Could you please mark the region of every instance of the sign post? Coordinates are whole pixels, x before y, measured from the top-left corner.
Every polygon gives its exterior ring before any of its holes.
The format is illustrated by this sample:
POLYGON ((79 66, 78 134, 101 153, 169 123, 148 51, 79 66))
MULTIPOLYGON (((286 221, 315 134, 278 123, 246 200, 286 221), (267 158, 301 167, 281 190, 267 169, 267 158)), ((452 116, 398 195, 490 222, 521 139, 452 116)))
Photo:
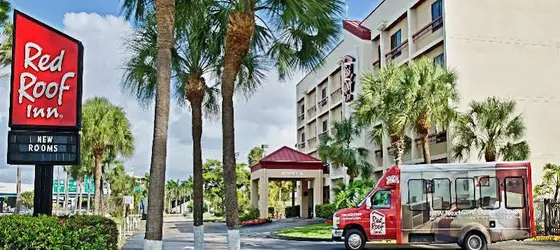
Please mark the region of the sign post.
POLYGON ((83 61, 83 47, 81 42, 15 9, 13 17, 13 34, 11 76, 9 124, 10 130, 8 136, 8 164, 20 164, 35 165, 34 208, 34 215, 45 214, 52 215, 53 171, 54 165, 77 165, 80 161, 80 135, 83 61))

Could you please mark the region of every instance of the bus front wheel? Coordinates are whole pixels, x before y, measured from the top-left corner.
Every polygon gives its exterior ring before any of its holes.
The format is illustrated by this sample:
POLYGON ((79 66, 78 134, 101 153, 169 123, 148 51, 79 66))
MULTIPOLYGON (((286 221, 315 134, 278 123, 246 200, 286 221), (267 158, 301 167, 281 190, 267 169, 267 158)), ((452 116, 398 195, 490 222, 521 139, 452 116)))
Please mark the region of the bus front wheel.
POLYGON ((461 245, 462 249, 467 250, 487 250, 487 243, 484 236, 480 233, 476 232, 471 232, 466 235, 461 245))
POLYGON ((364 235, 360 230, 356 229, 351 229, 346 232, 345 237, 345 245, 347 250, 363 250, 367 240, 364 235))

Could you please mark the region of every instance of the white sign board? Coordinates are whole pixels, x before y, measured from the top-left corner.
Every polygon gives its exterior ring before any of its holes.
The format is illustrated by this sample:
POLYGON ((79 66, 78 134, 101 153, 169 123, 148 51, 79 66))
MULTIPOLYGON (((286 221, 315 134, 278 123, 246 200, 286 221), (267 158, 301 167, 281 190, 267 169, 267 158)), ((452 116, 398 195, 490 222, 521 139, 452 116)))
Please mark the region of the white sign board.
POLYGON ((124 204, 127 205, 132 205, 133 203, 133 196, 124 196, 123 199, 124 204))

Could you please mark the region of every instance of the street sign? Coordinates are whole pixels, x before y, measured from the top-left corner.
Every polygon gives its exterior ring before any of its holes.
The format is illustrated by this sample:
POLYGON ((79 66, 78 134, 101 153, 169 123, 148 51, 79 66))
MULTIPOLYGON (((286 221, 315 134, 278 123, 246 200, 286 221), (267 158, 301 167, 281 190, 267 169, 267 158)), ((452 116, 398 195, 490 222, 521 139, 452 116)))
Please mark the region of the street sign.
POLYGON ((12 65, 9 124, 12 129, 40 129, 79 130, 81 122, 81 110, 83 58, 83 46, 79 41, 16 10, 14 16, 13 60, 12 65))
MULTIPOLYGON (((83 184, 83 188, 80 190, 82 194, 94 194, 94 182, 93 178, 85 177, 84 180, 83 184)), ((60 186, 60 192, 63 193, 65 192, 65 179, 56 180, 56 178, 53 183, 53 193, 57 193, 60 186)), ((68 184, 69 188, 69 193, 75 193, 79 190, 78 189, 77 181, 73 178, 69 178, 68 184)))
POLYGON ((26 131, 9 131, 8 136, 8 164, 25 164, 48 165, 75 165, 79 164, 80 154, 79 136, 78 132, 48 132, 26 131))

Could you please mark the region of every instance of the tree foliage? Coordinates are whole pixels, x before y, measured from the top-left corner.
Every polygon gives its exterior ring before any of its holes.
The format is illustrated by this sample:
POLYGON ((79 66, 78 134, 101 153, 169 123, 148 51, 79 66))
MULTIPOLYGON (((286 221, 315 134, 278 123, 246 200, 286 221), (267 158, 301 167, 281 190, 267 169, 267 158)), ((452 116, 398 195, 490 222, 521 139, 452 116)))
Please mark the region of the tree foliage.
POLYGON ((460 115, 455 125, 456 135, 454 139, 453 153, 454 157, 460 160, 466 159, 470 156, 472 149, 478 150, 478 159, 484 158, 488 163, 500 159, 507 161, 522 160, 528 159, 530 152, 530 148, 528 143, 524 138, 526 128, 521 114, 516 114, 516 105, 515 101, 509 100, 501 100, 496 97, 491 97, 481 101, 472 101, 469 105, 469 110, 464 114, 460 115))
POLYGON ((335 121, 332 126, 333 132, 332 137, 328 132, 319 137, 319 143, 318 150, 319 156, 325 163, 329 162, 335 167, 347 167, 347 173, 351 179, 360 175, 363 178, 368 178, 372 175, 373 166, 366 160, 369 154, 369 150, 363 147, 356 147, 352 145, 353 141, 361 135, 361 129, 357 125, 354 118, 348 118, 341 121, 335 121))
POLYGON ((362 202, 367 195, 373 188, 375 186, 375 182, 370 179, 363 180, 358 179, 346 185, 342 182, 338 182, 333 189, 335 196, 334 203, 338 209, 347 208, 356 206, 362 202))

